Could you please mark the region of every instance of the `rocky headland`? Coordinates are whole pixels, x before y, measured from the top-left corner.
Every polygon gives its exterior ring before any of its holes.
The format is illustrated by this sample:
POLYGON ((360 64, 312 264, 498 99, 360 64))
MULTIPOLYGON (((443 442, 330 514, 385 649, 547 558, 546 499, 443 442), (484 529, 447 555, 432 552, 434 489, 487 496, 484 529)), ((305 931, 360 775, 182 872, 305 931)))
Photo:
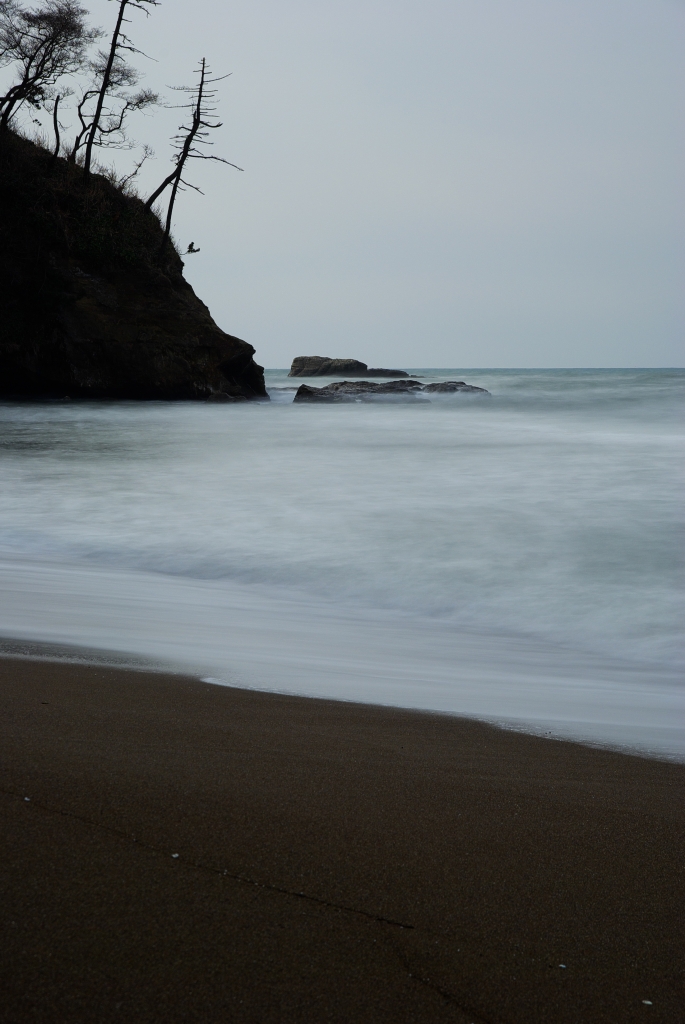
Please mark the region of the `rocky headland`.
POLYGON ((290 377, 335 376, 345 374, 349 376, 361 376, 407 378, 409 374, 401 370, 378 368, 369 368, 366 364, 355 359, 332 359, 328 357, 314 356, 300 356, 293 360, 289 374, 290 377))
POLYGON ((424 384, 412 379, 376 383, 365 381, 347 381, 335 382, 318 389, 302 383, 295 394, 294 402, 324 403, 370 401, 378 397, 389 396, 418 399, 427 394, 464 392, 474 394, 489 394, 488 390, 457 381, 449 381, 424 384))
POLYGON ((183 261, 171 245, 163 246, 163 231, 155 214, 145 208, 144 203, 101 175, 92 175, 86 184, 80 167, 52 154, 7 130, 0 137, 0 299, 3 308, 0 329, 0 395, 22 397, 65 397, 156 399, 195 399, 217 401, 268 400, 262 368, 255 363, 253 346, 222 331, 183 276, 183 261))

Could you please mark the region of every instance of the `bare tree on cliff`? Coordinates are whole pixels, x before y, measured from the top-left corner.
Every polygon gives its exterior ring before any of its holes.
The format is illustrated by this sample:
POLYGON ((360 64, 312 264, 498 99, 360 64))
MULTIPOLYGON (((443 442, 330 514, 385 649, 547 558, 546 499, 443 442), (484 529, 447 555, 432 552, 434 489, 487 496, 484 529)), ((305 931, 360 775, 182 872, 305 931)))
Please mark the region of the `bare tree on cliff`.
MULTIPOLYGON (((130 23, 125 16, 128 7, 143 11, 148 16, 150 12, 147 8, 159 5, 159 0, 117 0, 119 7, 116 23, 111 39, 109 52, 100 54, 94 68, 98 84, 96 89, 89 94, 89 98, 97 97, 94 113, 85 130, 85 146, 84 169, 87 178, 90 173, 93 146, 106 143, 107 138, 122 132, 126 114, 133 109, 140 109, 157 101, 157 97, 150 93, 143 93, 117 110, 106 109, 110 94, 122 100, 122 89, 137 83, 138 76, 126 61, 124 53, 139 53, 123 30, 123 25, 130 23)), ((83 105, 79 111, 79 118, 85 109, 83 105)))
POLYGON ((46 104, 46 110, 52 115, 53 129, 55 137, 55 142, 51 162, 53 166, 59 156, 61 145, 61 131, 63 128, 59 120, 59 106, 61 101, 71 94, 71 89, 66 89, 60 94, 55 95, 51 105, 46 104))
MULTIPOLYGON (((127 136, 125 125, 128 114, 142 110, 159 102, 157 93, 144 89, 132 95, 129 90, 136 85, 139 79, 138 73, 126 63, 122 61, 116 63, 110 71, 108 95, 100 111, 99 122, 93 146, 100 148, 131 149, 135 144, 127 136)), ((101 52, 90 64, 92 82, 81 91, 76 106, 78 125, 68 158, 72 163, 76 161, 81 150, 87 146, 92 135, 94 120, 92 105, 100 97, 100 87, 106 64, 107 55, 101 52)))
POLYGON ((0 131, 6 131, 24 103, 39 109, 52 95, 52 88, 60 77, 79 71, 85 63, 87 47, 98 37, 98 31, 86 28, 85 17, 88 12, 73 0, 44 0, 41 6, 33 10, 25 10, 14 0, 0 0, 0 68, 18 64, 18 79, 0 99, 0 131))
MULTIPOLYGON (((179 126, 178 133, 171 139, 175 150, 173 158, 175 165, 173 170, 147 200, 145 205, 149 209, 168 186, 172 187, 167 212, 163 239, 160 252, 164 251, 169 238, 174 206, 178 191, 185 186, 201 192, 199 188, 184 180, 183 175, 186 162, 191 159, 209 160, 224 163, 238 170, 244 170, 224 158, 201 152, 197 146, 213 145, 208 140, 209 131, 222 127, 222 123, 215 121, 216 104, 214 104, 217 90, 211 87, 230 76, 226 75, 212 79, 204 57, 197 72, 200 77, 197 85, 173 87, 175 91, 186 93, 192 97, 188 103, 179 105, 178 109, 184 109, 190 112, 190 124, 179 126)), ((193 248, 189 248, 189 252, 198 251, 193 248)))

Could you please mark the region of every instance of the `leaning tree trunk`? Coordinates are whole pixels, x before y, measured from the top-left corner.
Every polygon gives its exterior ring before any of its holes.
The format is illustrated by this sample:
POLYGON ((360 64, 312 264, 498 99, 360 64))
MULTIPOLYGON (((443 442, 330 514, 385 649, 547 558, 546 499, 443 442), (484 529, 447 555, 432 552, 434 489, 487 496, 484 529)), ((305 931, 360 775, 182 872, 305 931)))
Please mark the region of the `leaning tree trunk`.
POLYGON ((111 46, 107 64, 105 69, 94 116, 87 142, 84 163, 84 173, 86 178, 89 177, 92 157, 92 151, 107 92, 110 83, 112 69, 117 52, 125 8, 130 0, 120 0, 120 5, 118 17, 112 38, 111 46))

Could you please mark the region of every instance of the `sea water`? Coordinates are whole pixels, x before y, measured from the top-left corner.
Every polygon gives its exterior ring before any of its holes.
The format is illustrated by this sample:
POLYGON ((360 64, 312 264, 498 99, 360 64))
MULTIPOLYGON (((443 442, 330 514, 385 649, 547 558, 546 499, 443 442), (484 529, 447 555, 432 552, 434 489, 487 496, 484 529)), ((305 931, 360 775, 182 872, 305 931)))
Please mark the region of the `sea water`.
POLYGON ((488 389, 489 395, 456 394, 331 405, 292 403, 296 382, 283 370, 266 372, 271 402, 218 405, 178 402, 6 402, 0 405, 0 636, 22 640, 77 645, 189 670, 215 682, 471 715, 526 729, 685 758, 682 622, 682 488, 685 370, 488 370, 416 369, 421 381, 456 379, 488 389))

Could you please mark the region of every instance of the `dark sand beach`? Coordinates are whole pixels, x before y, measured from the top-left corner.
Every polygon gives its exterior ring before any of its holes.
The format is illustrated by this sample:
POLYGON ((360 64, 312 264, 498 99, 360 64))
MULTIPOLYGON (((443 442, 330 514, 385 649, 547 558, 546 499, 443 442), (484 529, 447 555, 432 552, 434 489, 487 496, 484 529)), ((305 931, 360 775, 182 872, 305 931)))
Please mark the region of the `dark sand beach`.
POLYGON ((224 688, 177 676, 7 658, 0 659, 2 855, 0 1021, 5 1022, 319 1022, 443 1022, 503 1024, 683 1021, 685 766, 508 732, 465 719, 224 688))

